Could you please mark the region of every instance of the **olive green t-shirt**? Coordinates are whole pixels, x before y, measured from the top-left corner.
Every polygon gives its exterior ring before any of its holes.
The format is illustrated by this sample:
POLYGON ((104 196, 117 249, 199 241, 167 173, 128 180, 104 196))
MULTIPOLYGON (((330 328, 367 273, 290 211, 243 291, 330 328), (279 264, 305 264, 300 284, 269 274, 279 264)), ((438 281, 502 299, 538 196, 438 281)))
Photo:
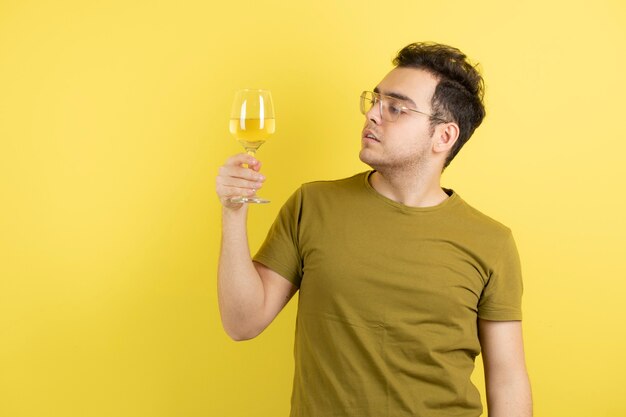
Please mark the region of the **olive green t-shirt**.
POLYGON ((391 417, 416 416, 425 417, 452 416, 475 417, 483 413, 479 393, 470 380, 475 358, 480 352, 476 318, 491 320, 521 320, 522 283, 518 253, 510 230, 470 206, 451 190, 445 190, 450 197, 437 206, 422 208, 408 207, 379 195, 369 184, 369 171, 343 180, 308 183, 297 190, 282 208, 265 241, 254 259, 278 273, 300 288, 295 341, 295 367, 291 417, 391 417))

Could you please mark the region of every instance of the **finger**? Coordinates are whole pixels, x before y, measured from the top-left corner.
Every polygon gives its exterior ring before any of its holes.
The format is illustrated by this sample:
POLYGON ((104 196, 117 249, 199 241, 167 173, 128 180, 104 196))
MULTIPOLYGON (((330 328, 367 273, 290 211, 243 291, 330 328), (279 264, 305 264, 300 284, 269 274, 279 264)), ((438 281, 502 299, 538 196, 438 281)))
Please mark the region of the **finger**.
POLYGON ((260 169, 260 162, 254 157, 245 153, 241 153, 235 155, 231 157, 226 161, 225 166, 242 166, 244 163, 251 167, 254 166, 258 166, 260 169))
POLYGON ((259 159, 254 158, 253 162, 248 164, 248 167, 253 170, 257 172, 260 171, 261 167, 261 161, 257 160, 259 159))
POLYGON ((265 180, 265 176, 251 169, 237 166, 225 165, 220 167, 218 171, 218 177, 225 178, 237 178, 246 180, 251 181, 259 182, 263 182, 265 180))
POLYGON ((245 179, 227 176, 223 177, 219 176, 216 181, 217 187, 231 188, 233 187, 245 189, 258 189, 262 187, 263 183, 262 181, 249 180, 245 179))
POLYGON ((225 187, 217 192, 220 200, 224 203, 235 197, 248 196, 256 194, 256 190, 252 189, 232 187, 225 187))

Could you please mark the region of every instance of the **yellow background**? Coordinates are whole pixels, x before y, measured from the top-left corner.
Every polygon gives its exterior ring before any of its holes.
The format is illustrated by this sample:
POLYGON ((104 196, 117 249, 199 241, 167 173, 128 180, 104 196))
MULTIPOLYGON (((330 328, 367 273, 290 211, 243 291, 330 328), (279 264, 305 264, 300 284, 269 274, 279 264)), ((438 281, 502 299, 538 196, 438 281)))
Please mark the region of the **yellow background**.
MULTIPOLYGON (((482 65, 487 87, 487 119, 444 175, 444 183, 478 208, 511 227, 517 239, 525 275, 524 324, 528 366, 533 386, 536 416, 593 417, 626 415, 625 261, 625 121, 626 7, 621 0, 570 1, 312 1, 52 1, 0 0, 0 416, 287 416, 290 398, 295 299, 259 338, 242 344, 230 341, 221 328, 216 300, 216 264, 219 246, 219 205, 214 193, 214 177, 224 158, 241 150, 229 135, 227 122, 234 90, 247 86, 272 89, 277 116, 277 134, 258 153, 269 181, 261 193, 274 203, 250 209, 250 245, 255 252, 282 202, 303 181, 344 177, 366 168, 357 159, 362 118, 358 111, 358 93, 374 87, 390 68, 395 51, 412 41, 431 40, 456 45, 482 65)), ((480 362, 474 378, 484 394, 480 362)))

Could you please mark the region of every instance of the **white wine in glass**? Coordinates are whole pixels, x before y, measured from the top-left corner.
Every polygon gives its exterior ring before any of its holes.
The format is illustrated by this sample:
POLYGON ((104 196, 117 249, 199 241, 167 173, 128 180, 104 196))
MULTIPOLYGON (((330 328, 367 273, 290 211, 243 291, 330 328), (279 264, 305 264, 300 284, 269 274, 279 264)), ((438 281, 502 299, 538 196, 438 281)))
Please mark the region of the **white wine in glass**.
MULTIPOLYGON (((274 111, 271 94, 270 90, 254 89, 244 89, 236 92, 232 108, 229 128, 231 133, 245 149, 248 154, 254 156, 257 150, 275 131, 275 120, 274 111)), ((267 203, 270 201, 254 195, 250 196, 233 197, 231 201, 237 203, 267 203)))

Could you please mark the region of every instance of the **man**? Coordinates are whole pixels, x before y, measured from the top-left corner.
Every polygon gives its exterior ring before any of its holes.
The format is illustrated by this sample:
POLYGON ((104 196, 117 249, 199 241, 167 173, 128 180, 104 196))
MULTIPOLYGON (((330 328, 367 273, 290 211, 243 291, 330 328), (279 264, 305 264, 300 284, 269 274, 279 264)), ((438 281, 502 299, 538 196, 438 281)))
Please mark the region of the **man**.
POLYGON ((295 369, 291 417, 328 416, 382 417, 417 416, 479 416, 483 412, 478 391, 470 381, 476 355, 482 352, 490 417, 529 417, 532 413, 530 386, 526 370, 522 340, 521 309, 522 282, 517 251, 510 230, 465 203, 457 193, 440 185, 441 174, 484 118, 482 78, 460 50, 441 44, 415 43, 402 49, 394 61, 395 68, 372 91, 361 94, 361 110, 366 118, 361 140, 360 159, 374 170, 341 180, 309 183, 299 188, 283 207, 253 262, 248 249, 245 224, 247 207, 228 201, 231 196, 254 194, 265 179, 260 173, 260 162, 247 155, 232 156, 220 170, 216 189, 223 206, 223 236, 218 275, 219 304, 225 331, 235 340, 250 339, 261 333, 296 292, 300 290, 295 345, 295 369))

